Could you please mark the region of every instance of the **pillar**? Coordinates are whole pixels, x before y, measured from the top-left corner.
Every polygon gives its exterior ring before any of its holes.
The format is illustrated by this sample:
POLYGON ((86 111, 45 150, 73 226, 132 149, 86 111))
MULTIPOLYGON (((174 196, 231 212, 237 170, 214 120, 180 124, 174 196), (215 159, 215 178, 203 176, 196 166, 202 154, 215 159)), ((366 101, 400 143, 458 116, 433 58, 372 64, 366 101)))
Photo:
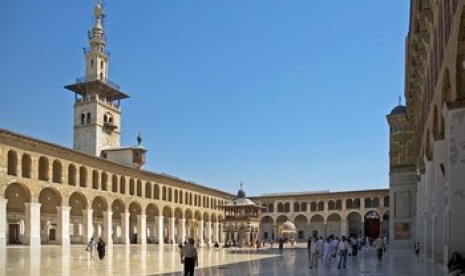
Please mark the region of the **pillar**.
POLYGON ((128 212, 123 212, 125 213, 121 213, 121 235, 122 243, 126 245, 128 245, 130 244, 129 233, 129 221, 130 213, 128 212))
POLYGON ((206 228, 205 233, 206 231, 205 237, 206 235, 206 240, 204 241, 208 244, 206 244, 207 248, 210 246, 211 242, 211 222, 209 221, 208 220, 205 224, 206 228))
POLYGON ((173 217, 169 219, 169 232, 168 243, 172 243, 174 244, 176 243, 175 238, 174 231, 175 233, 175 220, 177 220, 173 217))
POLYGON ((344 219, 340 221, 341 225, 340 227, 341 231, 340 236, 345 236, 347 238, 349 237, 348 228, 348 221, 345 219, 344 219))
POLYGON ((40 246, 41 242, 40 231, 40 209, 41 203, 25 203, 25 213, 26 217, 25 226, 25 243, 31 246, 40 246))
POLYGON ((213 226, 214 228, 213 238, 213 242, 219 242, 219 232, 218 227, 219 229, 219 224, 217 221, 216 224, 215 222, 213 226))
POLYGON ((84 228, 83 239, 84 237, 84 243, 87 243, 93 236, 93 219, 92 215, 93 213, 93 209, 86 209, 81 212, 83 212, 84 228))
POLYGON ((104 211, 103 214, 104 223, 103 228, 103 238, 107 245, 113 245, 113 241, 112 232, 113 229, 112 224, 112 216, 113 212, 111 211, 104 211))
POLYGON ((163 245, 164 243, 164 218, 163 216, 160 216, 156 217, 158 221, 158 232, 157 230, 158 237, 158 241, 159 245, 163 245))
POLYGON ((137 218, 137 230, 138 233, 137 238, 137 243, 139 244, 146 245, 147 238, 146 229, 146 215, 142 214, 144 215, 138 215, 137 218))
POLYGON ((180 219, 181 229, 181 235, 180 240, 182 244, 185 240, 186 242, 186 227, 185 223, 186 219, 182 218, 184 219, 180 219))
POLYGON ((220 243, 224 243, 225 241, 225 239, 223 229, 223 223, 219 223, 218 226, 219 224, 218 236, 219 234, 219 241, 220 243))
POLYGON ((199 233, 198 237, 199 241, 199 245, 202 246, 203 244, 203 240, 204 226, 204 222, 203 220, 199 220, 199 233))
POLYGON ((67 206, 60 206, 62 207, 57 207, 57 240, 58 244, 65 245, 69 245, 70 243, 70 236, 69 232, 70 222, 70 211, 71 207, 67 206))
POLYGON ((0 199, 0 248, 5 248, 6 246, 6 239, 7 219, 7 199, 0 199))

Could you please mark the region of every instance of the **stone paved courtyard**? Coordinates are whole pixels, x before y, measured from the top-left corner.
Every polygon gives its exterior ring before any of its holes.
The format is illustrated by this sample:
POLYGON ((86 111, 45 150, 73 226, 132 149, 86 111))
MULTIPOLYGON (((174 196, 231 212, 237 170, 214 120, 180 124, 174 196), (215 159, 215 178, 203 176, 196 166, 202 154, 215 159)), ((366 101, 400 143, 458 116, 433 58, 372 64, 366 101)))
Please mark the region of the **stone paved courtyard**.
MULTIPOLYGON (((374 249, 366 248, 356 257, 348 257, 348 269, 337 269, 334 258, 332 268, 324 268, 320 265, 318 269, 309 269, 306 249, 300 248, 279 250, 266 248, 257 251, 247 250, 213 249, 199 249, 200 263, 195 275, 332 275, 446 275, 445 271, 421 257, 415 256, 412 250, 388 250, 382 263, 376 259, 374 249)), ((84 249, 84 245, 75 245, 68 247, 55 246, 51 245, 36 249, 22 246, 13 246, 0 250, 0 275, 116 275, 181 275, 181 266, 177 247, 169 246, 148 245, 144 247, 139 245, 127 246, 115 245, 112 250, 108 250, 106 259, 102 261, 98 260, 89 260, 88 254, 84 249)))

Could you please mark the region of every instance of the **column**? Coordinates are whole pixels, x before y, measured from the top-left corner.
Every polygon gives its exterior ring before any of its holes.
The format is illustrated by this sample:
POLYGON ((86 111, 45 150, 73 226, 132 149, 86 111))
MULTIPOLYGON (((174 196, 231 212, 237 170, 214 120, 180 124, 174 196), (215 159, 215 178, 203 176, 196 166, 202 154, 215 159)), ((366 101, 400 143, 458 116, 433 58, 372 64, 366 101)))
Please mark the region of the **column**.
POLYGON ((213 224, 214 229, 213 238, 213 242, 219 242, 219 233, 218 231, 219 223, 217 222, 213 224))
POLYGON ((175 232, 175 219, 174 217, 169 219, 169 232, 168 243, 171 243, 176 244, 174 232, 175 232))
POLYGON ((218 236, 219 234, 219 241, 222 245, 224 242, 224 236, 223 227, 223 223, 219 223, 218 226, 219 224, 218 236))
POLYGON ((144 214, 137 216, 137 233, 138 231, 137 240, 138 244, 146 245, 147 238, 146 229, 146 215, 144 214))
POLYGON ((198 237, 199 241, 199 245, 202 246, 203 244, 204 227, 204 222, 203 220, 199 220, 199 233, 198 237))
POLYGON ((206 229, 205 233, 206 231, 205 237, 206 235, 206 240, 205 240, 207 248, 209 248, 211 243, 211 223, 212 222, 208 221, 204 224, 206 224, 206 229))
POLYGON ((345 236, 347 238, 349 237, 348 228, 348 221, 346 219, 342 219, 340 222, 341 225, 340 226, 341 231, 340 236, 345 236))
POLYGON ((25 213, 26 217, 25 224, 25 243, 31 246, 40 246, 41 242, 40 231, 40 209, 41 203, 25 203, 25 213))
POLYGON ((103 238, 107 245, 113 245, 113 240, 112 233, 113 229, 112 224, 112 216, 113 212, 111 211, 104 211, 103 214, 104 223, 103 228, 103 238))
POLYGON ((123 212, 125 213, 121 213, 121 235, 122 243, 126 245, 128 245, 130 244, 129 233, 129 219, 130 213, 128 212, 123 212))
POLYGON ((70 211, 71 207, 67 206, 60 206, 62 207, 57 207, 57 240, 58 244, 65 245, 70 245, 70 236, 69 232, 70 224, 70 211))
POLYGON ((6 246, 6 239, 7 219, 7 199, 0 199, 0 248, 5 248, 6 246))
POLYGON ((158 241, 159 245, 163 245, 164 243, 164 218, 163 216, 160 216, 156 217, 158 221, 158 232, 157 230, 158 237, 158 241))
POLYGON ((185 240, 186 242, 186 228, 185 223, 186 219, 182 218, 184 219, 180 219, 181 229, 181 236, 180 238, 182 244, 185 240))

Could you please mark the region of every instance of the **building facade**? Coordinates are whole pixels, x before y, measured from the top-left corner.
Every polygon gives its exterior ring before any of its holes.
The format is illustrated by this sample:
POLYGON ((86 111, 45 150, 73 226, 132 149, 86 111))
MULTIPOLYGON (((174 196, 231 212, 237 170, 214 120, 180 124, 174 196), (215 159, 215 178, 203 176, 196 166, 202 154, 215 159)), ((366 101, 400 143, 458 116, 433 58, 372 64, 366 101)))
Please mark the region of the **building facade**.
POLYGON ((365 236, 375 238, 381 234, 388 235, 389 215, 389 192, 386 188, 379 190, 373 190, 346 192, 329 192, 272 194, 249 198, 263 208, 260 217, 260 238, 266 240, 275 240, 279 238, 280 228, 285 222, 290 221, 296 226, 295 240, 304 241, 313 236, 324 236, 334 235, 339 237, 343 235, 365 236))
POLYGON ((391 152, 390 181, 393 221, 391 236, 399 238, 399 245, 410 246, 417 240, 421 245, 421 252, 437 263, 446 263, 453 251, 465 253, 465 240, 463 236, 465 225, 462 212, 465 208, 465 43, 465 18, 464 1, 454 0, 411 0, 410 21, 406 44, 405 96, 406 100, 405 109, 400 112, 391 112, 388 119, 391 130, 391 152), (407 126, 407 131, 403 133, 393 129, 400 126, 407 126), (403 210, 406 206, 413 206, 407 213, 403 210), (403 165, 397 162, 397 157, 405 161, 403 165))

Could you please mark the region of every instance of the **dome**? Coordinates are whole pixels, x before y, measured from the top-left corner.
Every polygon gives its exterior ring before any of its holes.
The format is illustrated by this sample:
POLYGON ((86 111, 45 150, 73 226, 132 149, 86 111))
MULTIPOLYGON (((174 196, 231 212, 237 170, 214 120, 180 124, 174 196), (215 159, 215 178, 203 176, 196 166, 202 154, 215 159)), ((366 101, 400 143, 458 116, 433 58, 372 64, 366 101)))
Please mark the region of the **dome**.
POLYGON ((242 187, 238 192, 238 198, 245 198, 246 197, 246 193, 242 190, 242 187))
POLYGON ((291 222, 290 221, 286 221, 282 226, 283 232, 296 232, 296 228, 294 224, 291 222))
POLYGON ((397 106, 393 109, 392 110, 390 113, 390 115, 392 115, 405 114, 406 112, 406 107, 402 105, 399 105, 397 106))

